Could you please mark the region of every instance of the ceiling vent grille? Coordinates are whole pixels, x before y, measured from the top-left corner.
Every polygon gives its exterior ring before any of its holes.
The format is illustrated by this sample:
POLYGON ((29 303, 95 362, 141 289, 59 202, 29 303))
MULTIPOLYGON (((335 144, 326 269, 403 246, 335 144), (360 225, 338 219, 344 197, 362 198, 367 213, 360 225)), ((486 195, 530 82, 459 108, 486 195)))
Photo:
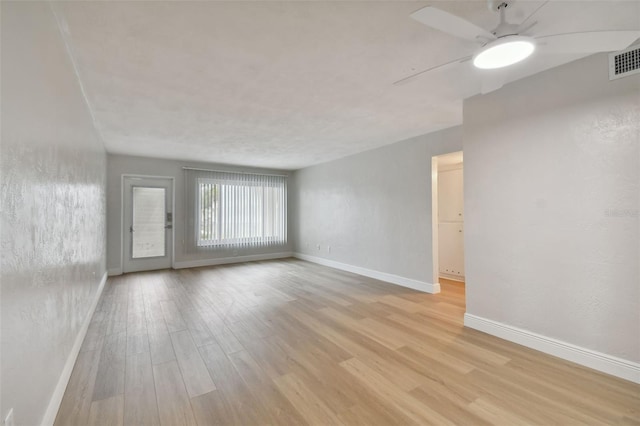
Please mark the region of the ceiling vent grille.
POLYGON ((619 52, 609 53, 609 79, 612 80, 628 76, 634 74, 640 73, 640 46, 636 45, 619 52))

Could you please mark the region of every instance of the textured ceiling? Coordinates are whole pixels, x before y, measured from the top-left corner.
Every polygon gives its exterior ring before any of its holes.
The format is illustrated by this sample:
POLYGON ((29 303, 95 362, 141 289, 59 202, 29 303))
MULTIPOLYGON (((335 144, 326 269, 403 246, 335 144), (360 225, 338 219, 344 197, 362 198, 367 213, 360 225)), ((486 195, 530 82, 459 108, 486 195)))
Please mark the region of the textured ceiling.
MULTIPOLYGON (((132 1, 128 2, 61 2, 54 5, 97 125, 108 151, 114 153, 287 169, 295 169, 327 161, 461 123, 462 99, 480 92, 480 73, 469 65, 456 72, 435 72, 404 85, 394 87, 393 82, 417 71, 473 53, 475 45, 421 25, 408 17, 410 13, 428 4, 453 12, 491 30, 498 22, 484 1, 462 2, 178 2, 132 1)), ((536 13, 535 35, 588 30, 640 28, 640 2, 551 1, 536 13)), ((573 60, 580 56, 539 54, 509 71, 508 81, 573 60)), ((520 22, 544 2, 540 1, 517 1, 511 9, 509 20, 520 22)))

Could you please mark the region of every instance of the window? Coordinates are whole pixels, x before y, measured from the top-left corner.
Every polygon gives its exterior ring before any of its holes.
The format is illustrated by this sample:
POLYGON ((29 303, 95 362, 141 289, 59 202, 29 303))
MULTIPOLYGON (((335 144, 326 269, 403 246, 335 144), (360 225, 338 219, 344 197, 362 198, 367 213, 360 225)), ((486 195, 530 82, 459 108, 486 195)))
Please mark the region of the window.
POLYGON ((131 234, 132 241, 131 242, 132 247, 131 256, 134 259, 165 256, 166 241, 165 218, 166 214, 165 209, 166 201, 165 203, 166 192, 165 188, 132 186, 132 230, 135 229, 131 234))
POLYGON ((281 244, 286 243, 286 178, 282 176, 260 175, 214 172, 201 174, 193 179, 195 186, 195 242, 197 247, 258 245, 281 244))

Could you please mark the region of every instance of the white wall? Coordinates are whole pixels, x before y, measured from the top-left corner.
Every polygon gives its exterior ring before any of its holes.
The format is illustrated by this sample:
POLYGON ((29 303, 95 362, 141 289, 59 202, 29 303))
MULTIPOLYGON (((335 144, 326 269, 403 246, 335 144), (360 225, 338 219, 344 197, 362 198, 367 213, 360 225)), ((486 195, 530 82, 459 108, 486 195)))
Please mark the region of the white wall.
POLYGON ((93 128, 92 121, 48 3, 24 2, 1 2, 2 73, 1 78, 1 184, 0 199, 2 208, 1 221, 1 376, 0 415, 3 421, 9 409, 14 408, 15 425, 35 425, 40 423, 69 359, 73 360, 74 343, 88 315, 105 271, 105 172, 106 154, 93 128))
POLYGON ((174 217, 174 238, 176 267, 203 265, 211 260, 292 252, 292 243, 289 237, 289 244, 261 247, 206 249, 202 249, 197 252, 188 251, 183 243, 185 234, 185 207, 184 190, 185 184, 183 167, 191 167, 209 169, 235 171, 246 171, 260 173, 287 174, 287 171, 236 167, 233 166, 147 158, 109 154, 107 162, 107 263, 110 274, 120 273, 122 256, 121 246, 122 240, 121 212, 122 206, 121 175, 126 174, 173 177, 175 182, 174 195, 175 200, 174 217))
POLYGON ((462 150, 462 129, 457 127, 407 140, 335 161, 295 171, 290 200, 293 221, 294 250, 299 253, 426 283, 432 282, 431 156, 462 150))
POLYGON ((607 56, 601 53, 508 85, 496 92, 466 100, 464 106, 465 219, 465 243, 467 294, 467 313, 630 361, 640 362, 640 283, 639 266, 640 75, 608 82, 607 56))

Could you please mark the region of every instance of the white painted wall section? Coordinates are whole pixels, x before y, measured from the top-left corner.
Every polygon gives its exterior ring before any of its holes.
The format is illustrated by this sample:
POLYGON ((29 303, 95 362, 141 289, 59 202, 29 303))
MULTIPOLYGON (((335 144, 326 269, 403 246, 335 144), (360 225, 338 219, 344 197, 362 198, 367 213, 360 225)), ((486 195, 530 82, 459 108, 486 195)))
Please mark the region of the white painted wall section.
POLYGON ((431 156, 460 150, 462 145, 461 128, 457 127, 411 139, 328 163, 299 170, 294 175, 290 201, 295 251, 304 256, 349 266, 379 277, 375 272, 403 278, 420 283, 427 289, 432 283, 432 255, 431 156))
POLYGON ((52 423, 91 315, 105 279, 105 207, 106 155, 93 123, 53 14, 48 2, 1 2, 2 63, 0 177, 1 228, 1 357, 0 416, 2 420, 12 408, 16 425, 32 425, 52 423))
POLYGON ((468 314, 473 318, 533 333, 634 364, 640 381, 640 280, 639 268, 640 152, 640 75, 609 81, 607 55, 601 53, 505 86, 500 91, 466 100, 464 107, 465 218, 465 243, 468 314))

